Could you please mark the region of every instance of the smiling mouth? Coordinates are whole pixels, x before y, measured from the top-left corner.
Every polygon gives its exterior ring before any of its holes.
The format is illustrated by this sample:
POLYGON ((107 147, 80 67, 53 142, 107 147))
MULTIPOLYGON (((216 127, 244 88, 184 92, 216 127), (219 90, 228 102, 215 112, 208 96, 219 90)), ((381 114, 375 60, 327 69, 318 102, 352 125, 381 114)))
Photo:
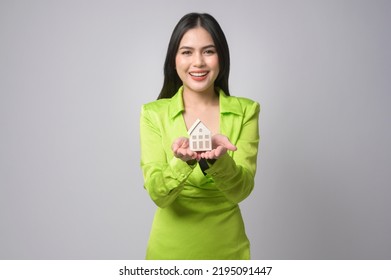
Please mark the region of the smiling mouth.
POLYGON ((209 73, 207 72, 190 72, 189 74, 194 77, 203 77, 207 75, 209 73))

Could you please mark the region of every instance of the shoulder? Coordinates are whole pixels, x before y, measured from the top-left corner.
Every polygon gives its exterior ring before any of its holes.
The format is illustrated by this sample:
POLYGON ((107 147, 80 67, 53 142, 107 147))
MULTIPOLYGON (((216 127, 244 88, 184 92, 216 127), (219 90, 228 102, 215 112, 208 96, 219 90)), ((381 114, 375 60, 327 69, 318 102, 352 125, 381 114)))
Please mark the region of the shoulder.
POLYGON ((141 110, 141 120, 149 120, 149 122, 156 124, 163 120, 164 119, 166 119, 167 109, 168 108, 170 103, 170 99, 160 99, 142 105, 141 110))
POLYGON ((142 110, 153 111, 159 111, 169 106, 171 99, 160 99, 142 105, 142 110))
POLYGON ((246 97, 237 97, 233 96, 229 98, 234 99, 236 104, 237 104, 236 109, 232 109, 232 113, 236 114, 241 117, 243 126, 246 126, 250 124, 257 126, 259 120, 260 110, 261 110, 260 105, 257 101, 251 99, 246 97))
POLYGON ((258 116, 260 112, 260 104, 256 101, 253 100, 249 98, 243 97, 233 97, 237 99, 240 104, 241 109, 244 119, 247 120, 255 118, 258 118, 258 116))
POLYGON ((260 105, 258 102, 246 97, 232 96, 228 96, 224 94, 219 95, 221 99, 220 106, 221 104, 221 109, 223 113, 230 113, 240 115, 249 115, 259 113, 260 109, 260 105))
POLYGON ((242 114, 246 114, 246 112, 251 111, 259 111, 260 109, 260 105, 258 102, 246 97, 236 96, 230 95, 226 95, 224 91, 220 89, 219 88, 220 104, 223 113, 232 113, 241 115, 242 114))
POLYGON ((142 112, 147 112, 150 114, 154 114, 160 116, 160 117, 167 116, 173 117, 180 113, 184 108, 183 109, 182 93, 182 89, 180 88, 176 94, 170 98, 164 98, 160 99, 147 103, 142 106, 142 112))
POLYGON ((161 118, 165 116, 169 111, 170 105, 172 102, 171 98, 167 99, 161 99, 150 102, 142 105, 141 112, 142 115, 156 116, 157 118, 161 118))
POLYGON ((259 103, 256 101, 249 98, 244 97, 240 97, 232 96, 232 98, 236 98, 240 104, 244 107, 260 107, 259 103))

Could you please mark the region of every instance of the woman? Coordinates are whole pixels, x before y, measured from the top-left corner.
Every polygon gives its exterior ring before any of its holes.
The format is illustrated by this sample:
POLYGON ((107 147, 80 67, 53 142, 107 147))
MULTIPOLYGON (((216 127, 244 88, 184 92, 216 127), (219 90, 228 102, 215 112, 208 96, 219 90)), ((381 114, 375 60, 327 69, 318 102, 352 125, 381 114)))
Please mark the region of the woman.
POLYGON ((175 27, 169 43, 164 69, 165 78, 161 92, 157 100, 143 106, 140 121, 141 145, 141 163, 144 179, 144 187, 158 207, 155 214, 146 255, 146 259, 250 259, 249 243, 238 204, 248 196, 253 189, 259 139, 258 128, 259 104, 248 99, 230 96, 228 86, 229 69, 230 65, 229 51, 225 36, 216 20, 208 14, 191 13, 184 16, 175 27), (212 132, 212 151, 193 152, 189 147, 188 130, 197 118, 212 132))

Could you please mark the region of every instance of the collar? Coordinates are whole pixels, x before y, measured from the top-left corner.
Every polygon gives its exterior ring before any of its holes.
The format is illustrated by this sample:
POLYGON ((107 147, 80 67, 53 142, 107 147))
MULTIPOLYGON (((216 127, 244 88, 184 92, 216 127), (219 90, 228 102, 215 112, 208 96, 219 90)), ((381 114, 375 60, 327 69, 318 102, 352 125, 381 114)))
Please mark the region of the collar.
POLYGON ((218 88, 217 89, 219 93, 220 110, 220 114, 230 114, 241 115, 243 114, 241 105, 238 99, 238 98, 226 95, 223 90, 222 90, 218 88))
POLYGON ((168 112, 169 110, 169 115, 172 119, 176 117, 176 116, 184 111, 183 97, 183 86, 181 86, 178 90, 176 94, 172 97, 171 96, 171 101, 169 105, 168 112))
MULTIPOLYGON (((241 115, 243 114, 242 110, 241 105, 238 99, 227 95, 225 93, 222 89, 216 88, 219 94, 220 114, 232 114, 241 115)), ((168 110, 170 118, 174 118, 178 115, 184 111, 183 96, 183 86, 181 86, 176 93, 171 99, 168 110)))

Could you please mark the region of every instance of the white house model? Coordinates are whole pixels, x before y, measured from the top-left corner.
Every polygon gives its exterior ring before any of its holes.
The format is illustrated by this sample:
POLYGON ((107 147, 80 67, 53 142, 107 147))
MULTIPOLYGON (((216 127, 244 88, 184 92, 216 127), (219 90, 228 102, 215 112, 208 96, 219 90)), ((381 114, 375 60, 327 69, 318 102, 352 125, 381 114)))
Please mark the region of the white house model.
POLYGON ((201 122, 198 118, 188 131, 189 137, 189 145, 191 150, 194 151, 205 151, 210 150, 212 149, 211 134, 210 130, 201 122))

